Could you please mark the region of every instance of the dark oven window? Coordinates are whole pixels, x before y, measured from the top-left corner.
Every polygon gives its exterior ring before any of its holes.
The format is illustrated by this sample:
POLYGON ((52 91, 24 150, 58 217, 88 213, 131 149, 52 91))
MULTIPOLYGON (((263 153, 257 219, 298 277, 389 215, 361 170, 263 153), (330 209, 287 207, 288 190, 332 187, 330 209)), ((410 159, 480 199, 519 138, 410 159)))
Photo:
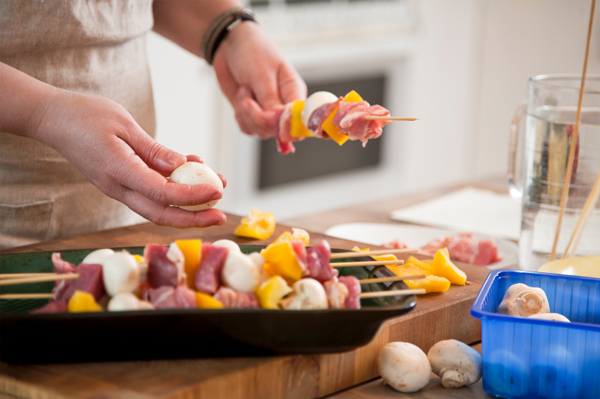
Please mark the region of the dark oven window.
MULTIPOLYGON (((314 138, 309 138, 301 142, 294 143, 296 150, 295 154, 282 155, 277 152, 274 139, 261 142, 260 153, 259 178, 259 189, 265 189, 289 183, 310 179, 316 177, 325 176, 378 165, 381 161, 381 149, 385 139, 385 133, 379 138, 368 142, 367 146, 363 149, 361 141, 347 141, 342 147, 331 140, 325 140, 314 138)), ((385 107, 384 101, 385 76, 375 76, 350 80, 338 81, 319 84, 314 84, 307 82, 309 94, 322 90, 331 92, 341 97, 352 90, 356 91, 367 101, 371 104, 379 104, 385 107)))

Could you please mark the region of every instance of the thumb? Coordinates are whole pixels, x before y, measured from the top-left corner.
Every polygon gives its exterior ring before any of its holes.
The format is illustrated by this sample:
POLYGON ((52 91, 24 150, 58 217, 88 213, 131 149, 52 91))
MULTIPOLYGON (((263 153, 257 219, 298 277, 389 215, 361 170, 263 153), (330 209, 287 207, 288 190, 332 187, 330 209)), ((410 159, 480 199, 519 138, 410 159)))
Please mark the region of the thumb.
POLYGON ((162 145, 157 142, 144 132, 138 134, 134 134, 133 138, 129 138, 128 143, 137 155, 152 169, 164 175, 169 175, 179 166, 188 161, 187 158, 183 155, 176 152, 162 145))

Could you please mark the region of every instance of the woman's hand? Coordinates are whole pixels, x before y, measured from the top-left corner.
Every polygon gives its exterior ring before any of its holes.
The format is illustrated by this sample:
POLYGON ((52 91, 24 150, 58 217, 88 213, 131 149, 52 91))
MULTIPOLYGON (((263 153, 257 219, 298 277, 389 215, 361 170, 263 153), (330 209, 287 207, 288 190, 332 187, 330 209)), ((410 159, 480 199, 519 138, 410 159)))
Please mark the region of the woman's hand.
POLYGON ((306 85, 297 72, 283 56, 258 25, 252 22, 243 22, 229 33, 219 47, 214 57, 213 64, 218 80, 222 90, 233 106, 238 124, 243 132, 251 135, 255 134, 262 139, 273 136, 275 126, 278 122, 275 111, 282 108, 286 103, 296 100, 302 100, 306 98, 306 85))
POLYGON ((191 227, 201 227, 224 224, 226 217, 224 213, 216 209, 197 212, 190 212, 169 205, 191 205, 200 204, 222 197, 222 189, 208 185, 190 185, 170 183, 165 176, 169 176, 174 169, 188 160, 201 161, 197 156, 185 157, 159 144, 146 134, 125 109, 114 101, 102 97, 69 92, 64 90, 56 90, 55 94, 39 105, 38 110, 31 120, 29 136, 50 146, 60 153, 105 194, 125 204, 132 210, 156 224, 182 228, 191 227))

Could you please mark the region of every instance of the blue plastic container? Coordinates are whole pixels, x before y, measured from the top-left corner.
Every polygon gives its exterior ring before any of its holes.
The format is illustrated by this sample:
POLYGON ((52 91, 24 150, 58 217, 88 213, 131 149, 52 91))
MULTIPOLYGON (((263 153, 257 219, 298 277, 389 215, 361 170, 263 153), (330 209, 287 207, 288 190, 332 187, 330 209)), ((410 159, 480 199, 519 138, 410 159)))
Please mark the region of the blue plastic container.
POLYGON ((508 270, 496 270, 490 272, 471 309, 471 315, 482 320, 482 339, 483 385, 485 392, 493 396, 505 398, 600 398, 600 279, 575 276, 508 270), (497 309, 508 287, 517 283, 542 288, 547 295, 551 312, 565 315, 572 323, 541 320, 498 314, 497 309))

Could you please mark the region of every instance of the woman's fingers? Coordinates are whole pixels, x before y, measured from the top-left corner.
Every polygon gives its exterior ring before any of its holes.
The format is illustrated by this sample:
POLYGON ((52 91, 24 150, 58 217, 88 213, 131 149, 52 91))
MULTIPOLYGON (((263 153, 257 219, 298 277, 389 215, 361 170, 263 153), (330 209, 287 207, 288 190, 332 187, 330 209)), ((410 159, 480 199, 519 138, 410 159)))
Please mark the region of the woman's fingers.
POLYGON ((284 103, 292 102, 293 101, 306 99, 307 93, 307 88, 306 84, 294 68, 287 63, 283 63, 278 70, 278 86, 281 97, 284 103))
POLYGON ((124 133, 122 138, 133 150, 147 166, 163 175, 168 176, 178 167, 185 163, 188 159, 183 155, 178 153, 158 143, 143 131, 140 127, 136 125, 128 132, 124 133))
POLYGON ((169 226, 179 228, 202 227, 206 227, 214 225, 223 225, 226 221, 226 215, 220 210, 213 208, 208 210, 196 212, 184 210, 176 207, 159 204, 149 199, 134 191, 125 189, 123 193, 123 198, 119 199, 135 212, 139 214, 155 224, 163 226, 169 226))
MULTIPOLYGON (((246 86, 241 86, 236 97, 236 107, 239 107, 239 114, 236 108, 236 115, 239 115, 239 119, 242 119, 244 125, 253 132, 251 133, 258 135, 261 139, 265 139, 274 136, 275 124, 278 123, 276 116, 277 114, 275 110, 271 110, 267 111, 256 102, 252 97, 250 90, 246 86)), ((275 109, 283 107, 281 104, 273 108, 275 109)))

